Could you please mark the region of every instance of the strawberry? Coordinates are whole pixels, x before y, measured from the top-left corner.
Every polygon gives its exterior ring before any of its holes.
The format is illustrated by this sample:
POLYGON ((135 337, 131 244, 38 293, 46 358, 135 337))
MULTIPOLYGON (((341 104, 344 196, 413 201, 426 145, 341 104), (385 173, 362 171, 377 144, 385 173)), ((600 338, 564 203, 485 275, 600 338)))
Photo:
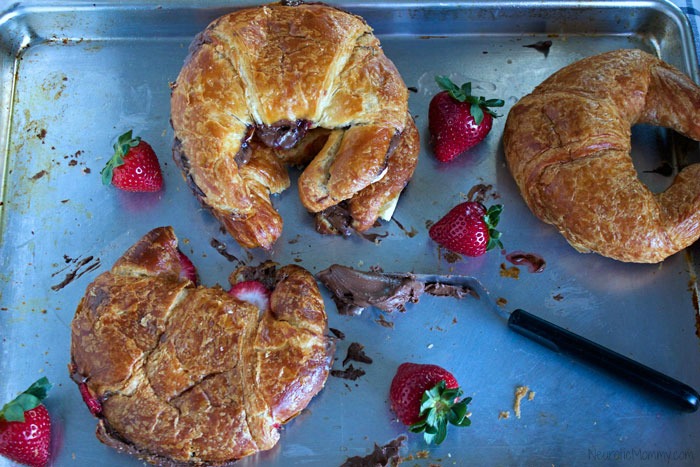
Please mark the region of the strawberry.
POLYGON ((80 393, 84 402, 92 415, 97 416, 101 414, 102 410, 102 406, 100 402, 92 395, 86 383, 82 382, 78 384, 80 393))
POLYGON ((228 293, 238 299, 255 305, 259 310, 264 311, 268 310, 270 306, 270 297, 271 293, 261 282, 254 280, 249 280, 237 283, 232 286, 228 293))
POLYGON ((189 280, 196 285, 198 282, 197 277, 197 273, 196 269, 194 265, 191 261, 187 255, 178 250, 179 259, 181 268, 180 275, 181 278, 189 280))
POLYGON ((493 117, 499 117, 488 107, 503 107, 504 101, 500 99, 491 99, 487 100, 483 97, 478 97, 471 95, 471 83, 466 83, 459 87, 448 78, 444 76, 437 76, 436 80, 442 91, 434 96, 429 105, 428 123, 431 136, 431 142, 436 158, 442 162, 449 162, 464 152, 482 141, 491 130, 493 117))
POLYGON ((51 423, 48 411, 41 402, 46 396, 51 386, 47 378, 43 376, 12 401, 6 404, 0 411, 0 454, 18 463, 34 467, 43 467, 48 463, 51 434, 51 423))
POLYGON ((150 145, 139 137, 132 137, 132 129, 120 136, 114 146, 114 153, 101 172, 103 184, 107 185, 112 184, 116 187, 126 191, 139 192, 156 192, 162 188, 163 182, 161 170, 157 156, 150 145))
POLYGON ((503 248, 500 238, 502 234, 496 228, 503 208, 502 205, 494 205, 487 209, 481 203, 474 201, 466 201, 455 206, 442 218, 429 228, 429 237, 442 246, 454 252, 474 257, 482 255, 487 251, 496 247, 503 248))
POLYGON ((424 433, 424 439, 429 444, 433 442, 440 444, 446 438, 448 423, 457 426, 469 426, 471 422, 467 413, 467 406, 471 398, 459 399, 463 393, 454 376, 447 370, 437 365, 412 363, 401 363, 391 383, 389 396, 392 408, 402 423, 409 426, 409 430, 414 433, 424 433))

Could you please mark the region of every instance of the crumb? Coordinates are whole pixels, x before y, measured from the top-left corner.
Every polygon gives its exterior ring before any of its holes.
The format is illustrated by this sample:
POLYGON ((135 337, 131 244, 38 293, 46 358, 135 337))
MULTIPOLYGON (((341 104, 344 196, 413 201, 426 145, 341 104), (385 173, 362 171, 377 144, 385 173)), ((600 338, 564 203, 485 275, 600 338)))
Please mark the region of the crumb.
POLYGON ((496 304, 501 307, 505 307, 508 301, 504 298, 503 297, 499 297, 496 301, 496 304))
POLYGON ((351 363, 346 369, 342 370, 331 370, 329 375, 336 377, 350 380, 354 381, 361 377, 361 376, 365 375, 365 371, 360 368, 354 368, 351 363))
POLYGON ((510 411, 501 411, 500 413, 499 411, 498 419, 508 419, 510 416, 510 411))
POLYGON ((345 334, 341 331, 337 329, 333 328, 329 328, 329 331, 334 334, 334 336, 341 340, 345 339, 345 334))
POLYGON ((374 361, 369 357, 365 354, 363 345, 356 342, 352 342, 347 350, 347 354, 341 365, 345 366, 350 360, 352 360, 363 363, 370 364, 374 361))
POLYGON ((522 399, 526 396, 529 390, 528 386, 517 386, 515 392, 515 399, 513 407, 514 412, 517 418, 521 418, 521 403, 522 399))
POLYGON ((382 315, 381 314, 377 320, 375 320, 375 321, 382 326, 388 328, 392 328, 394 327, 394 323, 390 321, 389 321, 382 315))
POLYGON ((517 279, 519 278, 519 274, 520 270, 516 267, 514 266, 510 267, 506 267, 505 263, 501 263, 500 268, 500 275, 501 277, 517 279))
POLYGON ((530 390, 527 397, 529 401, 531 401, 533 400, 535 396, 535 392, 530 390))

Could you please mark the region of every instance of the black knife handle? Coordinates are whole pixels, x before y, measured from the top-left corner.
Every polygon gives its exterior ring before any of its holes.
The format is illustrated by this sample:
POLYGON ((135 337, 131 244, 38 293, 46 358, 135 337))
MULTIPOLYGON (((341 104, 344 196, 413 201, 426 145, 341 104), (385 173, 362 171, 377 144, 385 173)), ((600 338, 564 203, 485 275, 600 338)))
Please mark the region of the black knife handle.
POLYGON ((509 317, 508 326, 515 331, 559 353, 566 354, 596 366, 652 392, 678 408, 688 412, 695 412, 699 406, 700 397, 694 389, 683 383, 642 364, 573 333, 563 328, 544 320, 521 309, 516 309, 509 317))

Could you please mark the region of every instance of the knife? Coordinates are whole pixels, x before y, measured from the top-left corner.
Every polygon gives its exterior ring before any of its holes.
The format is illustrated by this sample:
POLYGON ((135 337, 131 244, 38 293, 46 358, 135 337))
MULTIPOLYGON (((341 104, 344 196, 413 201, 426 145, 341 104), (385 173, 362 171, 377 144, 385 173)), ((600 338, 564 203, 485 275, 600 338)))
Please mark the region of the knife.
POLYGON ((695 412, 700 405, 700 396, 696 390, 686 384, 603 346, 521 309, 507 311, 495 302, 484 285, 476 277, 459 275, 403 274, 358 271, 341 265, 334 265, 318 274, 319 279, 333 292, 338 307, 354 307, 353 312, 368 306, 374 306, 387 311, 401 307, 408 301, 416 302, 421 293, 428 293, 433 295, 462 297, 468 295, 481 299, 498 315, 506 320, 510 329, 558 353, 566 355, 599 368, 655 395, 669 405, 687 412, 695 412))

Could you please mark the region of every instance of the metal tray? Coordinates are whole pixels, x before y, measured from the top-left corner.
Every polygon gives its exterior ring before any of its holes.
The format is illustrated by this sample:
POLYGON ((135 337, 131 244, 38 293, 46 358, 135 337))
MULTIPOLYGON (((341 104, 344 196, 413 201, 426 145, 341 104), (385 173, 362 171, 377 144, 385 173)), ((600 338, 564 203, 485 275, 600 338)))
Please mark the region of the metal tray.
MULTIPOLYGON (((294 187, 274 199, 286 222, 283 236, 271 252, 241 250, 196 202, 171 159, 172 130, 169 124, 169 84, 177 75, 192 37, 218 15, 255 2, 29 2, 5 5, 0 13, 0 166, 2 195, 0 209, 0 400, 6 401, 44 374, 55 384, 47 401, 56 429, 53 446, 55 465, 140 465, 139 461, 105 447, 94 436, 95 424, 68 375, 70 321, 86 286, 144 233, 158 225, 172 225, 207 285, 225 284, 228 273, 241 261, 254 264, 268 257, 282 264, 298 263, 315 273, 335 262, 363 269, 378 265, 386 271, 475 274, 507 308, 524 308, 698 388, 700 384, 700 348, 696 331, 697 299, 694 254, 682 252, 657 265, 633 265, 575 252, 554 230, 538 221, 526 208, 505 165, 501 137, 505 118, 498 118, 488 139, 460 160, 448 165, 437 165, 427 146, 427 104, 437 88, 432 77, 444 73, 461 82, 471 80, 485 95, 506 99, 505 110, 552 72, 577 59, 606 50, 637 47, 653 52, 698 79, 697 61, 687 20, 675 6, 663 1, 627 1, 331 2, 366 17, 411 88, 410 105, 424 140, 417 172, 401 199, 393 220, 375 230, 387 235, 376 244, 355 236, 347 239, 318 235, 300 205, 294 187), (518 250, 540 254, 546 261, 545 271, 535 274, 520 266, 517 279, 503 273, 513 267, 498 250, 476 259, 445 257, 427 235, 426 224, 439 218, 477 184, 492 185, 487 201, 505 205, 501 226, 506 253, 518 250), (167 187, 159 194, 129 194, 101 186, 99 174, 117 135, 130 128, 150 142, 160 156, 167 187), (553 43, 548 55, 524 46, 543 40, 553 43), (228 259, 214 245, 224 243, 228 259)), ((331 326, 346 334, 339 343, 334 369, 340 369, 349 343, 362 343, 373 364, 354 363, 367 373, 355 381, 333 377, 307 410, 285 427, 280 443, 270 451, 242 461, 240 465, 340 465, 348 456, 363 455, 407 431, 393 419, 387 400, 390 377, 402 361, 433 362, 452 369, 472 400, 472 427, 451 431, 444 445, 429 448, 414 434, 401 453, 418 465, 533 465, 650 464, 696 465, 700 456, 700 415, 675 412, 645 394, 515 335, 479 301, 425 297, 405 312, 382 316, 374 310, 357 317, 341 317, 323 288, 331 326), (523 402, 521 419, 513 416, 514 389, 526 384, 537 396, 523 402), (498 418, 507 409, 511 418, 498 418)), ((633 133, 635 160, 641 177, 654 189, 663 189, 671 179, 653 172, 665 160, 676 166, 698 159, 698 147, 661 128, 639 127, 633 133)))

